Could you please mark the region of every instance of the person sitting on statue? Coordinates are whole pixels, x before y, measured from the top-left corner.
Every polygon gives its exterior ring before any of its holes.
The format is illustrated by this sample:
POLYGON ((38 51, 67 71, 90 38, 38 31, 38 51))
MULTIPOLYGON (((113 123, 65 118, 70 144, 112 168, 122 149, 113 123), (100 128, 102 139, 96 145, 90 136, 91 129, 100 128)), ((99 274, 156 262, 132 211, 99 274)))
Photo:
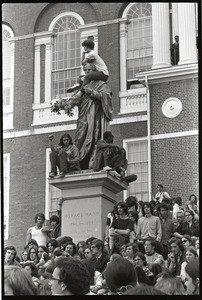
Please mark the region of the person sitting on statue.
POLYGON ((79 80, 74 86, 67 89, 68 94, 69 93, 75 91, 76 89, 80 89, 79 90, 72 98, 79 100, 83 94, 85 92, 84 87, 92 81, 98 81, 100 80, 105 82, 108 80, 109 74, 108 68, 103 60, 94 50, 94 43, 91 39, 87 39, 81 44, 84 48, 84 50, 82 56, 82 65, 84 66, 85 63, 92 63, 95 65, 96 71, 94 72, 88 73, 81 79, 83 79, 83 83, 79 80))
POLYGON ((102 139, 98 141, 97 146, 94 163, 94 170, 97 171, 103 170, 108 171, 112 174, 116 176, 129 183, 130 182, 135 181, 138 177, 134 174, 129 176, 125 176, 125 172, 127 168, 127 164, 126 153, 125 149, 113 144, 113 141, 114 137, 110 131, 106 131, 103 135, 103 141, 102 139))
POLYGON ((73 144, 71 136, 66 133, 61 136, 60 141, 58 147, 54 147, 52 142, 54 137, 53 135, 49 135, 49 142, 51 150, 50 156, 51 168, 51 172, 49 173, 49 177, 55 177, 57 174, 57 165, 60 171, 60 176, 62 177, 67 173, 74 171, 80 170, 80 164, 79 151, 77 147, 73 144))

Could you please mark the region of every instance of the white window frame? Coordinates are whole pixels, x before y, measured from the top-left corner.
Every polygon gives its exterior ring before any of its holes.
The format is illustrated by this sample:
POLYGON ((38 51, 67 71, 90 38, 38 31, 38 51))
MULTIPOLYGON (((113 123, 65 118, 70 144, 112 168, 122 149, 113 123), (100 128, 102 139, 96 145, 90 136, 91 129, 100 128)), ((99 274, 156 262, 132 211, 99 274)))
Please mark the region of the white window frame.
MULTIPOLYGON (((127 50, 127 31, 128 33, 127 24, 127 16, 128 12, 135 3, 133 2, 134 3, 130 3, 125 9, 122 16, 122 22, 120 22, 120 89, 121 93, 125 91, 127 91, 127 72, 126 68, 127 50)), ((149 1, 148 3, 150 4, 149 1)))
MULTIPOLYGON (((53 19, 49 26, 48 31, 35 34, 35 52, 34 75, 34 104, 32 105, 33 115, 33 121, 32 126, 62 122, 67 122, 72 120, 76 121, 78 117, 78 110, 76 106, 74 109, 74 115, 71 117, 67 117, 66 113, 61 113, 61 115, 57 115, 56 113, 51 113, 50 109, 51 107, 51 79, 52 61, 53 39, 54 32, 53 30, 55 25, 59 19, 65 16, 72 16, 78 19, 81 25, 78 27, 81 33, 81 43, 90 36, 94 36, 95 50, 97 53, 98 49, 98 31, 97 24, 89 24, 85 25, 84 21, 80 15, 76 13, 72 12, 66 12, 60 14, 53 19), (40 103, 40 80, 41 82, 40 73, 40 46, 45 44, 45 96, 44 103, 40 103)), ((81 46, 81 55, 83 50, 81 46)), ((82 69, 81 72, 82 75, 82 69)))
POLYGON ((4 214, 6 214, 6 223, 3 222, 3 227, 5 223, 6 224, 6 228, 5 233, 4 240, 8 240, 9 232, 9 209, 10 185, 10 153, 7 153, 3 154, 3 164, 6 164, 6 174, 3 174, 3 178, 6 177, 7 179, 7 189, 4 188, 4 197, 3 201, 7 200, 6 207, 6 211, 4 211, 4 214))
POLYGON ((15 44, 13 38, 14 40, 14 34, 11 28, 8 26, 4 24, 2 25, 2 29, 4 29, 8 31, 11 37, 9 41, 10 43, 11 56, 10 57, 10 79, 8 83, 6 84, 9 88, 10 86, 10 105, 3 105, 3 130, 12 129, 13 129, 13 111, 14 93, 14 64, 15 44))
MULTIPOLYGON (((142 141, 147 141, 148 145, 148 153, 147 157, 148 171, 148 201, 150 201, 150 193, 151 195, 150 186, 150 170, 151 162, 150 155, 149 150, 150 152, 149 146, 149 142, 147 137, 142 137, 144 138, 138 138, 124 139, 123 142, 123 147, 126 151, 126 157, 128 157, 128 144, 137 142, 142 141)), ((123 192, 124 196, 124 200, 125 199, 130 196, 129 191, 127 190, 123 192)), ((134 183, 130 183, 130 185, 132 184, 134 183)), ((127 173, 126 175, 128 175, 127 173)), ((138 200, 140 200, 139 198, 138 200)))

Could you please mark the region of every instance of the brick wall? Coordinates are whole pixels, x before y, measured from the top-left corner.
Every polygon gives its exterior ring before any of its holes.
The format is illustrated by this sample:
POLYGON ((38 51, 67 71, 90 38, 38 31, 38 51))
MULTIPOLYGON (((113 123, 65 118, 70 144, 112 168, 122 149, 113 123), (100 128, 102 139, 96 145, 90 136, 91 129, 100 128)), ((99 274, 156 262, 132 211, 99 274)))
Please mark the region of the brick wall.
POLYGON ((156 134, 176 132, 186 131, 198 129, 198 83, 197 79, 188 79, 186 80, 180 80, 171 82, 152 85, 150 87, 150 92, 151 124, 151 133, 152 135, 156 134), (182 110, 180 114, 175 118, 166 118, 162 113, 162 105, 165 100, 170 97, 175 97, 182 101, 182 110))
POLYGON ((194 193, 194 194, 198 195, 199 191, 198 180, 199 180, 198 155, 198 136, 189 136, 187 137, 182 137, 157 140, 152 141, 151 145, 152 177, 152 192, 154 196, 157 191, 157 184, 161 182, 172 198, 173 197, 179 196, 183 198, 183 202, 187 201, 190 194, 194 193))

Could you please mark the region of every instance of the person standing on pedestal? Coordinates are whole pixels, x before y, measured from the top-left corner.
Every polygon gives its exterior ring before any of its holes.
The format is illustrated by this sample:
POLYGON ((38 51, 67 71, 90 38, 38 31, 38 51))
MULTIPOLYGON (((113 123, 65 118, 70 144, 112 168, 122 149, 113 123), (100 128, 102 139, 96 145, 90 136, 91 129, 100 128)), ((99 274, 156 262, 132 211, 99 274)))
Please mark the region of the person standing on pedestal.
POLYGON ((60 140, 58 147, 55 148, 52 143, 52 141, 54 137, 53 135, 49 135, 49 139, 50 147, 52 151, 50 154, 51 168, 51 172, 49 173, 49 177, 55 177, 57 174, 57 165, 59 168, 61 177, 65 175, 67 173, 73 171, 80 170, 80 163, 79 152, 78 148, 74 145, 73 144, 72 139, 70 135, 66 133, 67 134, 63 134, 60 140))

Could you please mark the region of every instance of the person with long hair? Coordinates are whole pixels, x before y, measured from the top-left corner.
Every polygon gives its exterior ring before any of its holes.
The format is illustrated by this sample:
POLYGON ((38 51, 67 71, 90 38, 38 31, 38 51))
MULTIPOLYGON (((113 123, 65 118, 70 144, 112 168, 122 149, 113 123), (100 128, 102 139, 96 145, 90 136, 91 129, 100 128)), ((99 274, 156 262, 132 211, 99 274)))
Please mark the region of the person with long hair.
POLYGON ((47 244, 46 247, 47 248, 49 257, 52 258, 54 250, 56 249, 54 248, 59 248, 59 244, 57 240, 55 239, 50 239, 47 244))
POLYGON ((186 260, 181 264, 181 270, 180 277, 181 275, 181 279, 184 283, 186 275, 185 268, 188 262, 193 261, 196 257, 197 259, 198 255, 197 251, 194 246, 190 246, 185 249, 185 256, 186 260))
POLYGON ((50 156, 51 168, 51 172, 49 173, 49 177, 55 177, 57 174, 57 165, 60 171, 60 176, 62 177, 67 173, 73 171, 80 170, 80 164, 79 151, 77 147, 73 144, 71 136, 67 133, 66 133, 61 136, 60 141, 58 147, 54 147, 52 142, 54 137, 53 135, 49 135, 49 142, 51 150, 50 156))
POLYGON ((170 252, 168 255, 167 264, 168 269, 171 271, 174 276, 180 276, 181 266, 181 265, 185 260, 184 246, 182 244, 181 239, 174 237, 173 237, 169 240, 169 244, 170 252))
POLYGON ((195 194, 191 194, 189 197, 189 199, 185 204, 185 209, 192 210, 194 214, 195 219, 198 220, 199 220, 199 211, 197 198, 195 194))
POLYGON ((34 263, 35 265, 39 262, 38 255, 38 247, 34 245, 33 246, 29 248, 28 254, 27 259, 28 257, 28 261, 30 261, 34 263))
POLYGON ((4 294, 5 296, 9 295, 18 296, 23 296, 36 295, 39 293, 38 292, 37 288, 32 280, 31 275, 26 271, 22 268, 18 266, 10 265, 12 266, 5 266, 4 269, 4 294))
POLYGON ((185 268, 186 275, 185 278, 185 285, 187 290, 187 294, 190 295, 199 295, 199 281, 200 283, 199 274, 199 258, 195 258, 195 259, 187 263, 186 267, 185 268))
POLYGON ((78 255, 79 255, 81 259, 84 259, 85 258, 84 251, 85 253, 85 248, 87 245, 85 241, 79 241, 77 244, 78 255))

